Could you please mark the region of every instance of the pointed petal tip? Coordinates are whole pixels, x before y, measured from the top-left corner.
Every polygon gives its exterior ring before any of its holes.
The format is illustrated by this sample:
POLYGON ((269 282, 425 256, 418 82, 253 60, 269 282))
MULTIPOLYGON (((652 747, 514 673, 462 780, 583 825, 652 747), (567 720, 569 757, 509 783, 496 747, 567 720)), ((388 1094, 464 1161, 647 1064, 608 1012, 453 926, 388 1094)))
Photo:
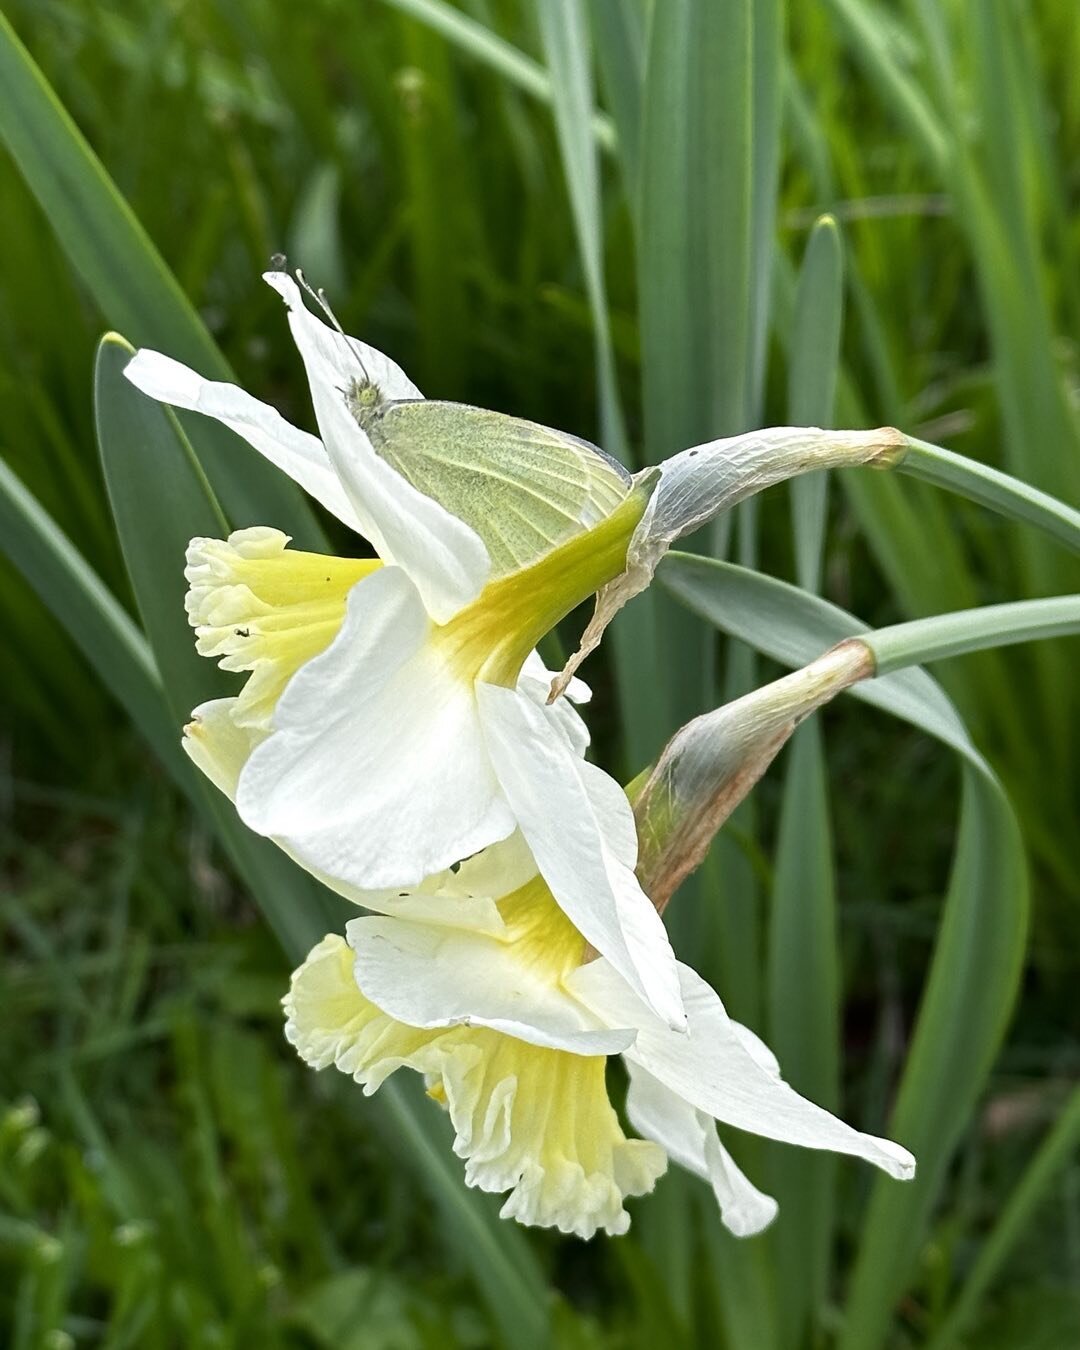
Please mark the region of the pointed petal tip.
POLYGON ((123 368, 123 376, 143 393, 157 401, 183 407, 189 406, 197 399, 200 378, 188 368, 173 359, 151 349, 139 348, 123 368))
POLYGON ((917 1163, 915 1157, 907 1150, 891 1141, 881 1141, 883 1151, 887 1157, 888 1161, 881 1164, 886 1171, 897 1180, 906 1181, 914 1179, 916 1173, 917 1163))
POLYGON ((306 306, 299 286, 293 275, 286 271, 279 271, 269 270, 261 274, 263 280, 273 289, 277 292, 290 312, 301 311, 309 313, 306 306))
POLYGON ((685 1011, 680 1009, 674 1012, 669 1012, 665 1018, 668 1028, 672 1031, 684 1035, 688 1033, 689 1029, 689 1021, 685 1011))

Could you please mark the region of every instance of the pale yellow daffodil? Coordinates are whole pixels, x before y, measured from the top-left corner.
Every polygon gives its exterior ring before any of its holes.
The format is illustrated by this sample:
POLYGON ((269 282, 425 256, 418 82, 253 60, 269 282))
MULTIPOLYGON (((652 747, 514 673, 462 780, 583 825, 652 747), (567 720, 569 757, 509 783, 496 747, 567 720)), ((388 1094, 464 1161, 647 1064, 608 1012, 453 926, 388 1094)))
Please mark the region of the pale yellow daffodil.
POLYGON ((502 1215, 590 1238, 597 1230, 624 1233, 630 1223, 623 1200, 651 1190, 670 1158, 710 1182, 726 1226, 739 1237, 758 1232, 774 1218, 777 1205, 746 1178, 719 1139, 717 1123, 789 1143, 863 1157, 897 1178, 911 1177, 915 1162, 905 1148, 859 1132, 799 1095, 782 1080, 776 1059, 755 1034, 729 1019, 716 993, 686 965, 677 967, 689 1030, 681 1035, 656 1016, 606 959, 588 960, 587 944, 555 903, 544 880, 535 874, 521 885, 521 855, 498 845, 400 904, 426 908, 352 920, 345 936, 327 935, 295 973, 285 1003, 287 1038, 316 1069, 334 1065, 371 1092, 403 1066, 425 1075, 430 1095, 448 1109, 469 1185, 509 1194, 502 1215), (621 1053, 629 1070, 628 1119, 644 1139, 627 1138, 607 1095, 606 1060, 621 1053), (505 857, 507 889, 499 890, 505 857))

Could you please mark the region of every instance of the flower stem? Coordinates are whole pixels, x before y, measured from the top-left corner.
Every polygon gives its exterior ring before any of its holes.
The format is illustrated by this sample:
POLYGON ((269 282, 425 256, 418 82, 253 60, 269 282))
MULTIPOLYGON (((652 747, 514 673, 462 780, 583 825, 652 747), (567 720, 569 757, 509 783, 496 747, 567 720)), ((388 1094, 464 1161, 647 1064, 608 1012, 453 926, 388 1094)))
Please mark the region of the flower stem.
POLYGON ((1080 552, 1080 512, 1046 493, 991 467, 932 444, 913 438, 907 438, 909 448, 896 466, 899 471, 940 487, 944 487, 1003 515, 1038 527, 1074 552, 1080 552))
POLYGON ((859 639, 869 647, 874 657, 877 676, 906 667, 979 650, 1031 640, 1080 633, 1080 595, 1068 595, 993 605, 920 619, 860 634, 859 639))

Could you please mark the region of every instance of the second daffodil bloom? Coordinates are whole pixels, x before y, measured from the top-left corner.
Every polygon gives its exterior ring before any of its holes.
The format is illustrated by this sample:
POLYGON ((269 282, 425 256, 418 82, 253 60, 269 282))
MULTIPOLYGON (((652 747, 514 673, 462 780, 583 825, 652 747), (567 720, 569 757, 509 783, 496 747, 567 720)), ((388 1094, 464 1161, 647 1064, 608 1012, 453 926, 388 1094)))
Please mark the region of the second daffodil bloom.
POLYGON ((211 382, 162 354, 140 350, 125 371, 134 385, 156 399, 213 417, 233 429, 377 550, 378 559, 338 558, 294 551, 272 523, 238 531, 225 540, 193 539, 188 553, 188 609, 201 652, 249 676, 240 694, 196 708, 184 744, 196 763, 233 796, 241 819, 344 893, 414 885, 519 830, 567 918, 669 1026, 684 1027, 677 969, 663 925, 629 869, 606 841, 634 831, 629 805, 614 782, 584 760, 580 721, 564 704, 546 704, 547 683, 532 654, 537 642, 565 613, 620 573, 651 487, 581 441, 536 425, 459 405, 427 402, 393 361, 317 318, 288 274, 271 271, 265 278, 286 302, 292 334, 306 367, 320 436, 303 432, 236 386, 211 382))
MULTIPOLYGON (((346 937, 328 935, 294 974, 285 1005, 287 1038, 312 1067, 336 1066, 371 1092, 403 1066, 424 1074, 430 1095, 448 1109, 469 1185, 509 1194, 501 1215, 589 1238, 598 1230, 621 1234, 630 1224, 623 1200, 651 1190, 671 1159, 711 1182, 725 1225, 738 1237, 756 1233, 772 1222, 777 1204, 748 1181, 719 1139, 717 1123, 771 1139, 863 1157, 899 1179, 914 1175, 913 1156, 895 1143, 861 1133, 796 1093, 782 1078, 774 1056, 755 1034, 728 1017, 716 993, 689 967, 679 964, 678 977, 689 1024, 685 1035, 669 1029, 605 959, 586 961, 586 945, 538 875, 519 884, 520 852, 499 844, 417 893, 401 897, 402 914, 358 918, 349 923, 346 937), (606 1057, 622 1053, 630 1075, 626 1115, 644 1139, 627 1138, 606 1094, 606 1057), (510 891, 498 889, 503 857, 510 891)), ((614 845, 632 866, 634 844, 625 838, 614 845)))

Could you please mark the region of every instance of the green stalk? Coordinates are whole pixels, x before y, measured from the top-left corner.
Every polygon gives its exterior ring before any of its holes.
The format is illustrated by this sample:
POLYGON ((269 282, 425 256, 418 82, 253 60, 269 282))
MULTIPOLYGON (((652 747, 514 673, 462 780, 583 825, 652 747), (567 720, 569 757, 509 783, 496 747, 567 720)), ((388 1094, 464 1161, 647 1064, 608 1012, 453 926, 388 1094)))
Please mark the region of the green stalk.
POLYGON ((993 605, 925 618, 875 630, 860 636, 874 654, 878 676, 903 668, 999 646, 1080 633, 1080 594, 993 605))
POLYGON ((909 450, 896 466, 900 472, 955 492, 981 505, 1013 519, 1034 525, 1073 551, 1080 552, 1080 512, 1047 493, 989 466, 916 438, 908 438, 909 450))

